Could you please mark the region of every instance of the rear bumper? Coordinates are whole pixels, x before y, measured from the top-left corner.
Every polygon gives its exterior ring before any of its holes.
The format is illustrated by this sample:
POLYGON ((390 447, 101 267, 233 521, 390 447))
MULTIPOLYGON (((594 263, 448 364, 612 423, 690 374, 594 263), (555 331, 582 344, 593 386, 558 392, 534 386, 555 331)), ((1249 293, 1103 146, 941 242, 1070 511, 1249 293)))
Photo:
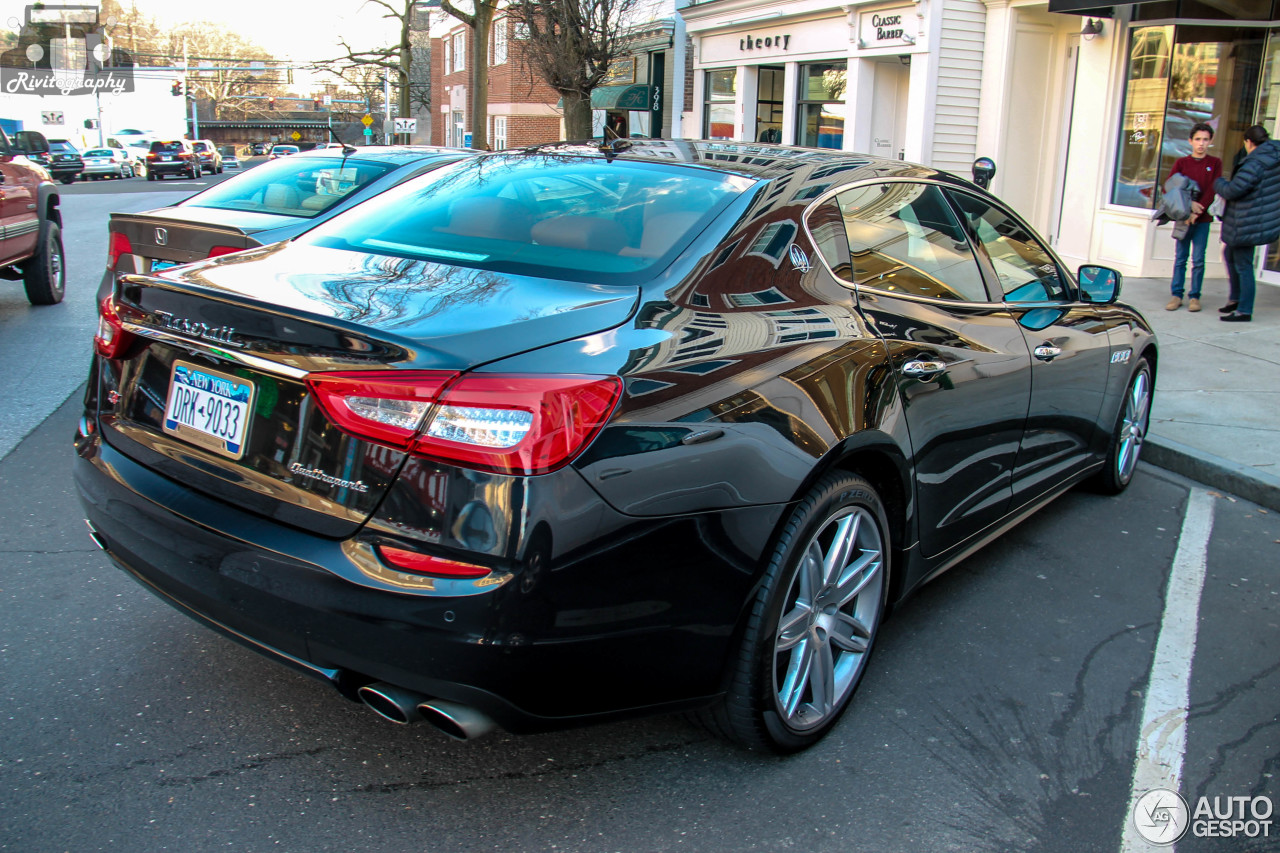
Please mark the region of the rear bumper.
POLYGON ((179 161, 177 162, 148 162, 146 167, 148 171, 157 174, 185 173, 191 170, 193 164, 192 161, 179 161))
POLYGON ((85 514, 112 560, 166 601, 218 631, 293 668, 333 683, 349 695, 363 683, 382 681, 478 708, 511 732, 532 731, 703 705, 719 693, 726 663, 755 580, 756 559, 731 538, 740 531, 762 529, 760 512, 744 511, 682 519, 606 519, 602 501, 594 540, 533 567, 515 561, 512 581, 468 596, 423 595, 372 588, 351 581, 352 565, 344 543, 275 523, 196 493, 141 466, 103 442, 96 430, 82 428, 74 476, 85 514))

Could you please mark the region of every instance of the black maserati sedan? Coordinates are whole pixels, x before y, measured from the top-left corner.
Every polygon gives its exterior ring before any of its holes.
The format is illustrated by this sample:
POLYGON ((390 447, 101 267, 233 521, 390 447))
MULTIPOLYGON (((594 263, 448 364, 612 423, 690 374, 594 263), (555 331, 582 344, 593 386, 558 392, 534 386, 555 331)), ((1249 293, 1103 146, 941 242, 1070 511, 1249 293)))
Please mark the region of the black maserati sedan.
POLYGON ((836 723, 860 681, 887 608, 1065 491, 1086 480, 1113 494, 1131 482, 1148 421, 1157 364, 1156 338, 1140 313, 1118 302, 1120 273, 1094 265, 1071 272, 1013 210, 966 180, 932 169, 847 153, 736 143, 625 140, 606 146, 562 144, 471 157, 439 167, 287 241, 152 274, 121 274, 103 301, 74 477, 93 537, 118 566, 177 609, 278 661, 325 680, 397 723, 425 720, 459 739, 497 727, 519 733, 675 710, 691 711, 715 731, 746 747, 791 752, 813 744, 836 723))

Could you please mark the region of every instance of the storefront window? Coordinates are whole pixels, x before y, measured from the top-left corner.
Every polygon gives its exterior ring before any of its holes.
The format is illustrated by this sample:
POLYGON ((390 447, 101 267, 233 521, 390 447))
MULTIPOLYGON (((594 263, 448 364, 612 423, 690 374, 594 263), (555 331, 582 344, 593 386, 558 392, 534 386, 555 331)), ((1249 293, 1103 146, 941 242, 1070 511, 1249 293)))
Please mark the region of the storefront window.
POLYGON ((845 98, 846 88, 846 62, 804 65, 800 67, 799 81, 800 87, 797 115, 797 144, 806 147, 842 149, 846 108, 845 98))
POLYGON ((759 142, 778 143, 782 142, 782 132, 783 103, 785 96, 785 69, 776 67, 761 67, 758 72, 758 85, 755 140, 759 142))
MULTIPOLYGON (((1280 138, 1280 73, 1280 29, 1270 31, 1266 50, 1258 101, 1257 122, 1267 128, 1272 138, 1280 138)), ((1263 260, 1264 280, 1273 281, 1280 281, 1280 239, 1266 248, 1263 260)))
POLYGON ((1181 25, 1136 28, 1131 33, 1129 71, 1116 177, 1111 199, 1114 204, 1150 209, 1157 205, 1163 183, 1177 158, 1190 154, 1190 130, 1198 122, 1208 123, 1215 131, 1210 153, 1221 158, 1229 175, 1245 129, 1254 124, 1266 29, 1181 25))
POLYGON ((711 140, 734 140, 736 89, 736 67, 728 69, 716 69, 705 72, 705 95, 703 128, 704 138, 711 140))

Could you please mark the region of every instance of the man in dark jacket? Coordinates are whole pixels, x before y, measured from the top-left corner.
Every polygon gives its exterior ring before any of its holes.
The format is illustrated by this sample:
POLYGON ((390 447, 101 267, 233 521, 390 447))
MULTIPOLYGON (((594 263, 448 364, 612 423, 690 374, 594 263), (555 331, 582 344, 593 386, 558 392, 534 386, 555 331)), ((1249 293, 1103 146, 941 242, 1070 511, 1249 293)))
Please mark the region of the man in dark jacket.
POLYGON ((1256 287, 1254 270, 1256 246, 1269 244, 1280 237, 1280 146, 1261 125, 1254 125, 1245 132, 1244 145, 1248 155, 1229 181, 1219 177, 1214 184, 1214 191, 1227 202, 1223 218, 1222 239, 1225 244, 1224 261, 1236 273, 1228 303, 1221 308, 1221 320, 1229 322, 1247 322, 1251 320, 1256 287))

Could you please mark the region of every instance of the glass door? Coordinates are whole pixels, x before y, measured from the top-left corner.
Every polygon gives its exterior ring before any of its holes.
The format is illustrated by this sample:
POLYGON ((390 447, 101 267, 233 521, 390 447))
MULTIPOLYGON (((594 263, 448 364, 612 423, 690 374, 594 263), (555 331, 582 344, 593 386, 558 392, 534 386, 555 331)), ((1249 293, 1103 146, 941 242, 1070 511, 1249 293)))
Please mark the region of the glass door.
MULTIPOLYGON (((1277 114, 1280 109, 1280 30, 1271 30, 1268 35, 1267 44, 1264 56, 1262 79, 1259 87, 1258 104, 1255 116, 1256 123, 1263 125, 1268 131, 1273 139, 1280 138, 1280 125, 1277 121, 1277 114)), ((1280 284, 1280 239, 1267 246, 1262 254, 1261 267, 1258 276, 1259 280, 1274 284, 1280 284)))

